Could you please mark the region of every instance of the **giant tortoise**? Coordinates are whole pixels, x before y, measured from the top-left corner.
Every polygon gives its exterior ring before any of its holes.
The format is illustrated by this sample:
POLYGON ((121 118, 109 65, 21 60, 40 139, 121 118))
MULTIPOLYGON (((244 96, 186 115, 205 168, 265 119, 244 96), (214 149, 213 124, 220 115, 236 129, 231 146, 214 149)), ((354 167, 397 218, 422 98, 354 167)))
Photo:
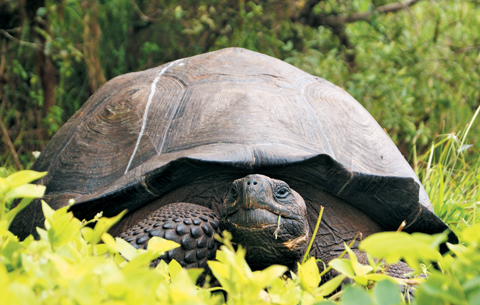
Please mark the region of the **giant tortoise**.
MULTIPOLYGON (((113 216, 127 208, 129 212, 110 232, 142 248, 153 235, 180 241, 182 247, 165 255, 166 259, 176 258, 186 267, 205 266, 205 260, 214 257, 215 246, 211 236, 223 228, 233 233, 233 242, 243 244, 247 250, 247 260, 255 270, 276 263, 293 268, 305 250, 305 246, 312 234, 321 206, 326 208, 310 254, 327 262, 344 250, 344 242, 349 242, 360 232, 364 237, 376 232, 396 229, 405 221, 404 232, 439 233, 448 228, 433 212, 429 198, 414 172, 386 133, 363 107, 341 88, 321 78, 310 75, 278 59, 240 48, 229 48, 209 53, 182 59, 148 70, 119 76, 111 80, 98 90, 52 139, 34 165, 35 170, 49 172, 40 182, 47 187, 46 200, 52 208, 64 207, 72 197, 76 203, 69 208, 79 219, 89 219, 102 210, 105 216, 113 216)), ((10 229, 22 237, 34 232, 34 226, 41 225, 44 218, 37 202, 23 212, 10 229)), ((450 242, 457 238, 451 233, 450 242)))

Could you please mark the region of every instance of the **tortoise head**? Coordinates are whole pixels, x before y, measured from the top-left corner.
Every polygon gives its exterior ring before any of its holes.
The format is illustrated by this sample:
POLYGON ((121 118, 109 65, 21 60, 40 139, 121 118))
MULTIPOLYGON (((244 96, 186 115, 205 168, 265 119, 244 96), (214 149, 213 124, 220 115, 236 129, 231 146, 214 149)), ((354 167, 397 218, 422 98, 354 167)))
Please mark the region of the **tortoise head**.
POLYGON ((227 230, 232 234, 234 243, 240 244, 245 247, 247 251, 246 258, 250 266, 254 269, 261 269, 274 264, 281 264, 293 267, 303 256, 307 246, 309 228, 306 216, 306 206, 303 198, 283 181, 270 178, 266 176, 255 174, 234 181, 224 202, 220 226, 222 230, 227 230))

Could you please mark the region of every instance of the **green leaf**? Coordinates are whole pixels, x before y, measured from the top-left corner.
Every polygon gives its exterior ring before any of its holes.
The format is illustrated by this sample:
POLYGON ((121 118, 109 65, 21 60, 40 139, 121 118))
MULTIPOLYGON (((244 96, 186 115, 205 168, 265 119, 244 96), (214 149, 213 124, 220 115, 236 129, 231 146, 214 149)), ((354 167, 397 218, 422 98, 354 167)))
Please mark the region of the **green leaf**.
POLYGON ((319 270, 316 261, 314 257, 310 257, 306 262, 302 264, 298 264, 298 270, 297 274, 300 280, 302 286, 305 290, 310 291, 315 288, 317 288, 321 280, 319 270))
POLYGON ((29 184, 25 184, 17 187, 9 191, 5 196, 6 201, 8 202, 16 198, 38 198, 42 197, 45 191, 46 187, 42 185, 29 184))
POLYGON ((9 227, 10 225, 18 213, 22 211, 25 207, 29 205, 33 199, 31 198, 23 198, 17 206, 11 209, 6 213, 6 217, 5 218, 8 224, 9 227))
POLYGON ((344 242, 344 246, 347 251, 349 255, 350 260, 356 276, 363 276, 369 273, 373 270, 373 267, 372 267, 368 265, 363 265, 358 262, 356 255, 344 242))
POLYGON ((416 270, 420 270, 420 263, 424 263, 428 264, 433 261, 441 260, 441 256, 438 250, 439 244, 443 241, 445 241, 447 236, 446 232, 439 234, 431 235, 420 233, 409 234, 404 232, 381 232, 369 236, 360 243, 359 248, 375 257, 385 259, 387 263, 395 263, 403 258, 410 266, 416 270))
POLYGON ((376 284, 373 289, 373 294, 378 304, 385 305, 394 305, 402 303, 402 298, 401 294, 399 290, 399 286, 390 280, 386 279, 387 280, 382 280, 377 283, 376 284))
POLYGON ((97 221, 93 230, 91 233, 88 233, 88 237, 85 237, 86 240, 92 244, 97 244, 100 240, 103 234, 105 233, 114 225, 126 214, 127 210, 124 210, 116 216, 109 218, 106 217, 102 217, 97 221))
POLYGON ((212 272, 215 277, 219 282, 224 289, 229 293, 230 289, 228 289, 229 284, 228 280, 230 277, 230 275, 226 266, 222 263, 218 261, 208 261, 207 263, 212 272))
POLYGON ((342 283, 345 279, 347 277, 343 274, 341 274, 328 281, 316 289, 316 293, 322 296, 327 296, 334 292, 342 283))
POLYGON ((418 304, 432 305, 443 304, 467 304, 466 301, 465 296, 462 290, 458 285, 450 276, 441 274, 440 273, 436 273, 431 275, 429 279, 417 289, 416 298, 418 304))
POLYGON ((3 189, 0 189, 0 192, 6 193, 7 192, 22 185, 27 184, 33 181, 37 180, 41 178, 47 174, 47 172, 39 172, 28 170, 23 170, 25 171, 20 171, 13 174, 5 178, 5 185, 3 189))
POLYGON ((353 269, 352 263, 350 260, 346 259, 340 259, 336 258, 329 262, 329 266, 330 266, 337 271, 351 278, 355 277, 354 267, 353 269))
MULTIPOLYGON (((363 276, 366 280, 370 281, 374 281, 376 282, 384 280, 390 280, 394 282, 398 285, 406 285, 404 284, 406 283, 399 279, 393 278, 386 274, 376 273, 373 273, 363 276)), ((418 282, 420 282, 423 280, 422 278, 421 278, 414 279, 418 282)))
POLYGON ((137 249, 132 245, 123 239, 118 237, 115 238, 115 239, 117 247, 118 250, 125 259, 129 261, 136 257, 138 254, 137 249))
POLYGON ((180 247, 180 244, 176 243, 176 242, 155 236, 149 240, 148 244, 147 249, 150 250, 154 251, 160 255, 164 252, 180 247))
POLYGON ((110 234, 106 233, 104 233, 101 238, 102 240, 108 247, 111 251, 117 251, 117 245, 115 240, 110 234))
POLYGON ((265 287, 269 285, 272 281, 281 276, 286 272, 288 271, 288 268, 284 266, 276 265, 272 265, 263 270, 253 272, 253 277, 252 282, 253 284, 258 286, 259 287, 265 287))
POLYGON ((169 273, 171 277, 172 278, 176 277, 176 275, 180 273, 182 269, 181 265, 174 259, 172 259, 168 266, 169 273))
POLYGON ((375 304, 374 300, 371 297, 365 290, 359 287, 355 286, 348 286, 344 291, 341 300, 344 305, 370 305, 375 304))
MULTIPOLYGON (((54 247, 63 245, 71 241, 79 234, 82 227, 81 223, 78 219, 74 217, 72 212, 67 212, 68 207, 63 207, 51 213, 52 212, 48 210, 49 216, 45 215, 46 217, 45 223, 48 223, 47 232, 49 241, 54 247)), ((49 205, 44 204, 43 207, 47 206, 49 205)), ((42 200, 42 204, 44 203, 42 200)))
POLYGON ((45 228, 48 230, 50 228, 50 224, 53 220, 53 215, 55 212, 46 202, 42 200, 41 202, 42 204, 42 210, 45 217, 45 228))

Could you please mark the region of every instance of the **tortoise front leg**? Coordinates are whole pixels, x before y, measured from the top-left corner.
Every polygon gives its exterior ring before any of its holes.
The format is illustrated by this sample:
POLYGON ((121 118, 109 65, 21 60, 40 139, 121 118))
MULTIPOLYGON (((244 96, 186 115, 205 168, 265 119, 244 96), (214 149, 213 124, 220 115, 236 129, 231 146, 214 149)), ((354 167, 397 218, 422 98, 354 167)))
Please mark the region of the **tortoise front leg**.
POLYGON ((213 236, 219 233, 219 220, 212 210, 199 205, 187 203, 174 203, 162 207, 158 209, 136 225, 122 233, 119 236, 137 248, 142 248, 146 249, 148 242, 153 236, 156 236, 177 242, 182 246, 168 251, 152 262, 152 266, 156 266, 162 258, 168 264, 173 258, 184 267, 189 268, 205 268, 208 260, 214 259, 218 245, 213 236))

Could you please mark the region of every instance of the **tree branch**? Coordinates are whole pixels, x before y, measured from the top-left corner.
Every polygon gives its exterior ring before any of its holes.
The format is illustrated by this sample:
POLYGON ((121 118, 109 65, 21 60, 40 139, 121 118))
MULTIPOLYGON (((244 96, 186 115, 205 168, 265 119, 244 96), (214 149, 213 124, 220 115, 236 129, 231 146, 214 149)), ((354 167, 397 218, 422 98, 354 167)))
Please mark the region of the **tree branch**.
POLYGON ((40 48, 37 44, 24 41, 21 40, 16 38, 8 33, 6 30, 2 29, 0 29, 0 33, 1 33, 7 38, 11 40, 15 41, 20 44, 20 45, 29 47, 35 49, 40 49, 40 48))
MULTIPOLYGON (((350 15, 342 16, 343 15, 336 16, 332 16, 318 15, 314 16, 310 15, 306 16, 305 12, 301 13, 299 19, 303 19, 308 22, 302 22, 308 25, 314 27, 322 25, 332 27, 337 27, 342 26, 348 23, 359 21, 370 21, 372 17, 375 13, 382 14, 398 11, 410 7, 421 0, 404 0, 406 1, 383 5, 375 8, 372 11, 359 13, 355 13, 350 15)), ((310 11, 313 6, 308 6, 310 7, 310 11)), ((311 4, 312 1, 308 2, 311 4)))
POLYGON ((2 131, 2 133, 5 143, 8 147, 9 148, 14 160, 14 162, 17 168, 17 170, 21 170, 22 169, 22 165, 19 159, 18 155, 10 138, 8 134, 8 131, 2 121, 1 119, 0 122, 0 128, 2 131))

